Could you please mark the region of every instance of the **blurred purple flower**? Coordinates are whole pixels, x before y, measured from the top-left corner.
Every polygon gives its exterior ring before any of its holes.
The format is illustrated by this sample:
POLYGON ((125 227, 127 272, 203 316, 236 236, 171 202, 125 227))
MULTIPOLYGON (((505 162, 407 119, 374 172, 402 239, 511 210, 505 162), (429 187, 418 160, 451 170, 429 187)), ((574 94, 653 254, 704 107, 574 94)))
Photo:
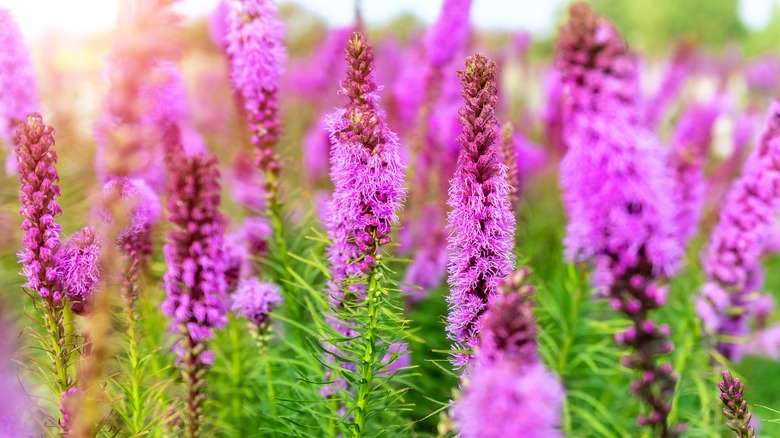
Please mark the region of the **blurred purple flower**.
MULTIPOLYGON (((496 63, 478 54, 467 58, 464 70, 459 71, 465 103, 460 110, 458 119, 462 126, 462 132, 458 139, 463 146, 451 184, 448 203, 452 209, 448 216, 450 262, 448 266, 450 293, 447 299, 450 311, 447 320, 448 338, 453 341, 452 349, 472 349, 477 347, 479 320, 500 282, 513 268, 514 218, 508 199, 507 166, 500 162, 497 141, 498 127, 494 112, 497 101, 497 68, 496 63)), ((452 361, 458 368, 466 365, 470 359, 469 354, 456 354, 452 361)))
POLYGON ((631 320, 632 326, 616 335, 616 343, 630 348, 630 353, 621 359, 623 364, 642 375, 632 382, 631 392, 652 411, 637 418, 637 424, 650 427, 660 436, 677 435, 678 426, 669 424, 667 420, 676 380, 671 364, 659 359, 672 350, 669 327, 656 325, 650 318, 650 312, 666 303, 666 287, 656 284, 659 277, 673 273, 682 254, 675 222, 675 206, 672 201, 673 180, 665 164, 666 156, 658 138, 645 127, 641 112, 635 60, 628 55, 625 43, 617 28, 607 19, 596 14, 588 3, 576 3, 569 9, 570 19, 561 29, 557 45, 559 67, 567 94, 564 104, 566 119, 564 138, 568 149, 559 170, 568 219, 565 256, 571 261, 589 261, 596 267, 591 281, 610 299, 610 306, 631 320))
POLYGON ((24 285, 38 294, 45 300, 59 304, 63 297, 63 292, 59 284, 55 260, 55 255, 60 247, 61 228, 54 219, 63 212, 55 199, 60 196, 59 178, 55 165, 58 156, 53 149, 54 143, 53 128, 44 124, 40 115, 35 113, 28 116, 26 122, 17 128, 15 140, 15 151, 18 158, 19 181, 21 185, 20 197, 23 238, 23 250, 19 255, 19 260, 23 266, 23 272, 28 281, 24 285))
POLYGON ((268 319, 270 312, 283 301, 279 287, 270 282, 262 282, 252 277, 239 280, 236 290, 231 296, 232 304, 232 310, 242 317, 257 325, 265 323, 268 319))
POLYGON ((458 51, 464 47, 468 39, 470 28, 469 17, 472 0, 444 0, 439 17, 427 33, 425 39, 426 56, 428 61, 434 69, 441 69, 451 61, 458 51))
MULTIPOLYGON (((40 111, 40 106, 35 75, 30 54, 18 26, 13 17, 7 9, 0 8, 0 90, 4 90, 0 94, 0 142, 12 144, 14 131, 18 123, 24 122, 28 114, 40 111)), ((17 167, 14 151, 10 151, 5 171, 10 175, 15 174, 17 167)))
POLYGON ((209 35, 213 44, 221 50, 225 51, 228 41, 227 37, 229 30, 229 21, 228 21, 231 8, 227 0, 219 0, 217 5, 209 16, 208 21, 208 25, 209 35))
POLYGON ((702 104, 695 104, 685 109, 674 128, 671 140, 671 152, 667 161, 673 173, 675 187, 674 192, 674 201, 677 208, 676 220, 679 233, 679 242, 682 247, 686 246, 689 239, 696 235, 703 211, 706 190, 705 183, 704 168, 712 141, 712 130, 717 119, 727 108, 726 96, 718 96, 708 103, 702 104))
POLYGON ((769 53, 752 61, 745 67, 744 74, 748 89, 756 94, 770 96, 776 94, 780 85, 780 60, 776 54, 769 53))
POLYGON ((474 372, 470 379, 468 387, 455 406, 455 418, 459 425, 460 435, 465 438, 500 438, 504 437, 549 438, 563 437, 560 427, 562 407, 565 396, 563 388, 558 379, 538 363, 524 368, 519 368, 510 361, 501 360, 474 372))
POLYGON ((303 140, 303 164, 305 171, 304 173, 307 181, 313 185, 324 175, 328 169, 328 162, 330 154, 330 141, 327 129, 327 123, 328 115, 324 114, 319 117, 317 122, 311 125, 305 134, 303 140))
MULTIPOLYGON (((729 293, 729 306, 717 312, 721 320, 716 335, 736 337, 746 334, 748 319, 751 313, 750 296, 760 285, 756 279, 763 275, 759 260, 764 250, 764 244, 772 231, 777 217, 780 212, 780 194, 777 188, 780 184, 780 143, 780 102, 773 102, 770 107, 765 131, 759 144, 746 160, 741 177, 733 183, 719 216, 719 220, 702 255, 703 266, 709 282, 716 282, 729 293)), ((740 343, 728 339, 718 339, 717 349, 730 360, 739 360, 742 356, 740 343)))
POLYGON ((229 175, 229 180, 231 189, 231 194, 236 203, 249 209, 255 212, 260 212, 265 211, 266 205, 266 192, 263 188, 263 177, 256 167, 254 166, 250 155, 244 152, 239 152, 233 160, 229 175))
POLYGON ((562 153, 566 151, 566 146, 563 140, 564 119, 563 114, 563 93, 564 89, 560 71, 554 66, 546 71, 543 80, 544 108, 542 112, 541 118, 544 125, 544 136, 547 146, 556 151, 562 153))
POLYGON ((780 324, 777 324, 751 334, 744 347, 744 353, 748 355, 758 355, 767 357, 776 360, 780 359, 780 324))
POLYGON ((657 90, 648 99, 645 109, 645 117, 648 128, 654 129, 663 118, 669 106, 678 95, 683 85, 689 74, 691 60, 695 48, 691 42, 685 40, 680 42, 669 60, 657 90))
POLYGON ((304 61, 292 66, 290 73, 292 89, 302 96, 317 102, 328 93, 331 93, 330 86, 337 86, 342 64, 344 47, 354 29, 350 27, 338 27, 330 30, 320 44, 315 48, 313 53, 304 61))

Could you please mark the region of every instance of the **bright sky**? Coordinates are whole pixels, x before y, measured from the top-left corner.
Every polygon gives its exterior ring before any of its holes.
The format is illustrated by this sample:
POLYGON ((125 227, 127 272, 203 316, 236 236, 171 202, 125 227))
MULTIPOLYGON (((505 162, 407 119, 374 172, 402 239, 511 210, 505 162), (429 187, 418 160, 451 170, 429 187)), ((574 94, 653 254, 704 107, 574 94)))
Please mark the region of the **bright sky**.
MULTIPOLYGON (((47 31, 64 31, 81 35, 109 29, 114 26, 119 0, 0 0, 0 6, 11 10, 26 38, 35 40, 47 31)), ((568 0, 473 0, 472 19, 477 27, 484 28, 525 29, 537 34, 547 34, 554 29, 556 12, 568 0)), ((443 0, 362 0, 364 17, 370 23, 380 23, 406 10, 413 13, 427 22, 433 21, 437 16, 443 0)), ((334 25, 349 24, 353 18, 354 0, 291 0, 317 13, 334 25)), ((780 0, 740 0, 740 15, 750 28, 763 28, 768 22, 773 4, 780 4, 780 0)), ((219 0, 180 0, 179 10, 189 17, 201 16, 210 12, 219 0)))

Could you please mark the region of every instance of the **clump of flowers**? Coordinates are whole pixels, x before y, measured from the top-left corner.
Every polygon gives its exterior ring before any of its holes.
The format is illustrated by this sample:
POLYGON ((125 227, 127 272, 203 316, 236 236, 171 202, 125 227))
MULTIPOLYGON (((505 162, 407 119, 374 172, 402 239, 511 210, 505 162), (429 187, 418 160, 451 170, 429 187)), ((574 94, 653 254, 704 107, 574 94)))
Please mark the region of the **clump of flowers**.
MULTIPOLYGON (((501 161, 497 141, 498 128, 495 113, 497 98, 496 79, 497 65, 484 56, 478 54, 467 58, 464 70, 459 71, 465 105, 460 109, 458 119, 463 129, 458 139, 462 146, 455 174, 451 180, 448 204, 452 209, 448 216, 450 262, 448 267, 450 294, 447 299, 450 310, 447 328, 448 336, 453 342, 453 349, 473 349, 479 345, 478 328, 481 317, 500 282, 513 268, 513 241, 515 220, 508 200, 507 166, 501 161)), ((455 354, 454 364, 459 367, 468 364, 470 354, 455 354)))

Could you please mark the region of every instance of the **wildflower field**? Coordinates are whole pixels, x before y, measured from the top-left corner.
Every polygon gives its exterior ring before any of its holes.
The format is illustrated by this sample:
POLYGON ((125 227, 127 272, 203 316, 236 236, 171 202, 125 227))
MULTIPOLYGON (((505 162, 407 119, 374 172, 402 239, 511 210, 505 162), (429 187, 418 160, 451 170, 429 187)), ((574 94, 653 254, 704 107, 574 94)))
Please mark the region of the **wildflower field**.
POLYGON ((428 26, 407 15, 381 25, 365 22, 357 0, 352 25, 333 28, 300 7, 271 0, 221 0, 208 18, 183 20, 178 9, 190 0, 122 0, 115 30, 106 35, 26 41, 14 17, 14 7, 0 8, 0 349, 0 438, 10 437, 674 437, 780 437, 780 318, 774 302, 780 291, 780 89, 780 6, 765 31, 748 31, 737 20, 736 1, 596 0, 565 5, 552 36, 479 29, 472 23, 472 0, 443 0, 439 16, 428 26))

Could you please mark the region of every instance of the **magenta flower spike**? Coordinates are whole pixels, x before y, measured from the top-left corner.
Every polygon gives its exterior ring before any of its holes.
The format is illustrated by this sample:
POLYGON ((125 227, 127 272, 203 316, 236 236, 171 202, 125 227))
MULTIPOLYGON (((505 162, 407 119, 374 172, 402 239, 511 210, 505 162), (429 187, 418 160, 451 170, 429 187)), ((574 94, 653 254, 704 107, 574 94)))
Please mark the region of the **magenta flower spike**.
POLYGON ((95 125, 95 135, 98 147, 95 159, 95 167, 101 182, 105 183, 114 178, 123 177, 143 179, 158 192, 163 189, 165 179, 163 162, 166 153, 161 148, 161 143, 165 145, 168 126, 156 125, 154 115, 166 111, 177 111, 185 102, 176 96, 167 101, 159 100, 159 91, 173 80, 166 60, 175 59, 179 49, 172 34, 177 28, 176 23, 178 19, 168 8, 170 1, 154 2, 136 2, 120 15, 120 28, 110 56, 110 65, 107 73, 110 85, 104 104, 104 109, 95 125))
MULTIPOLYGON (((325 227, 331 242, 327 249, 332 277, 329 286, 329 300, 333 309, 341 309, 365 295, 366 287, 361 282, 374 272, 382 255, 382 247, 390 242, 390 229, 398 223, 397 213, 405 197, 405 167, 400 160, 398 136, 387 127, 384 113, 379 106, 378 87, 373 77, 374 63, 373 47, 362 33, 354 32, 346 43, 346 77, 338 94, 347 97, 346 105, 329 116, 327 123, 331 141, 330 176, 335 189, 327 208, 325 227)), ((356 335, 351 322, 343 320, 335 314, 327 317, 328 322, 345 337, 352 337, 356 335)), ((327 397, 347 388, 347 381, 334 375, 334 381, 322 388, 321 395, 327 397)), ((337 345, 325 345, 329 351, 338 354, 337 345)), ((354 364, 344 362, 343 367, 354 368, 354 364)))
POLYGON ((445 0, 437 21, 427 33, 425 38, 426 56, 433 69, 441 69, 449 63, 453 58, 465 45, 469 35, 469 17, 472 0, 445 0))
MULTIPOLYGON (((455 173, 450 182, 448 205, 453 209, 448 213, 449 246, 450 260, 448 269, 450 293, 447 299, 450 311, 447 320, 448 337, 453 343, 452 349, 475 349, 479 343, 478 333, 479 321, 499 283, 513 269, 514 219, 508 197, 507 166, 499 159, 498 128, 495 113, 497 98, 496 79, 497 65, 480 54, 466 58, 465 69, 459 72, 465 104, 460 110, 458 119, 463 128, 458 139, 462 146, 455 173)), ((455 354, 452 362, 459 368, 470 361, 470 354, 455 354)))
POLYGON ((373 56, 372 47, 361 33, 354 32, 346 45, 347 76, 339 93, 348 99, 346 106, 330 115, 328 122, 331 141, 331 177, 334 187, 327 227, 332 243, 328 249, 334 283, 340 284, 350 277, 361 277, 373 268, 381 246, 389 243, 391 227, 398 222, 397 213, 405 196, 404 179, 405 168, 399 157, 399 144, 397 135, 387 127, 377 94, 378 88, 373 78, 373 56))
POLYGON ((735 433, 737 438, 756 438, 756 433, 755 428, 751 425, 752 415, 749 411, 747 402, 744 398, 744 385, 738 378, 734 378, 728 370, 722 371, 722 381, 718 383, 718 389, 721 391, 720 398, 724 406, 722 411, 727 420, 726 425, 731 431, 735 433))
POLYGON ((773 231, 777 215, 780 214, 780 196, 776 189, 780 181, 780 103, 776 101, 770 105, 766 128, 759 144, 751 153, 744 164, 742 174, 732 185, 728 193, 717 224, 702 255, 702 261, 708 282, 703 286, 697 307, 709 330, 717 336, 717 350, 729 359, 739 361, 743 353, 740 338, 747 335, 749 318, 753 313, 752 295, 763 283, 763 271, 759 260, 773 231))
POLYGON ((455 403, 455 416, 462 438, 497 438, 513 436, 547 438, 563 437, 560 427, 565 395, 563 387, 557 377, 544 367, 537 354, 536 323, 533 313, 533 287, 525 282, 528 274, 527 268, 521 268, 508 276, 500 287, 501 292, 491 298, 488 308, 480 322, 479 336, 481 340, 461 398, 455 403))
POLYGON ((704 168, 712 140, 712 133, 716 120, 726 110, 727 104, 724 97, 717 97, 710 102, 692 105, 684 111, 674 128, 671 141, 671 151, 668 161, 673 174, 675 187, 674 192, 674 200, 677 207, 677 213, 676 222, 678 227, 680 246, 685 247, 688 241, 697 233, 704 206, 706 191, 704 168))
POLYGON ((625 44, 617 28, 606 19, 595 14, 587 3, 577 3, 570 8, 570 21, 561 28, 558 44, 558 64, 567 96, 564 105, 565 124, 564 137, 568 149, 560 168, 564 202, 569 218, 565 243, 567 260, 592 263, 596 267, 592 282, 610 299, 611 308, 624 314, 633 323, 627 330, 615 336, 617 343, 631 348, 631 353, 623 358, 622 363, 643 376, 632 383, 632 393, 650 409, 650 414, 637 417, 638 424, 650 427, 661 437, 675 437, 681 430, 667 421, 676 380, 670 362, 659 363, 658 356, 671 352, 669 326, 659 326, 649 319, 649 312, 665 304, 666 288, 656 283, 660 278, 673 272, 682 253, 675 221, 676 210, 672 201, 673 183, 660 142, 645 126, 641 111, 634 60, 628 56, 625 44))
POLYGON ((677 46, 674 53, 669 61, 658 88, 655 92, 648 100, 645 110, 645 117, 648 128, 654 129, 663 118, 670 105, 678 95, 688 76, 690 68, 689 64, 695 47, 690 41, 682 40, 677 46))
POLYGON ((286 61, 287 53, 282 43, 284 27, 278 16, 277 8, 273 0, 242 0, 230 2, 231 10, 229 14, 229 30, 227 36, 227 54, 230 60, 230 75, 234 87, 241 94, 252 134, 252 143, 256 147, 258 165, 266 172, 278 173, 281 163, 274 153, 274 147, 281 137, 281 124, 279 116, 278 99, 279 86, 283 65, 286 61))
MULTIPOLYGON (((128 313, 136 312, 134 304, 140 290, 140 278, 147 266, 154 249, 154 244, 152 238, 152 228, 159 220, 162 214, 161 202, 156 192, 142 179, 131 179, 123 177, 113 179, 105 184, 101 195, 104 200, 117 195, 120 202, 125 203, 130 208, 128 220, 125 228, 118 233, 116 244, 120 247, 120 252, 126 259, 125 269, 121 283, 128 307, 128 313)), ((101 223, 105 229, 109 229, 114 220, 111 213, 105 208, 106 202, 99 202, 94 214, 101 223)))
POLYGON ((57 201, 61 193, 58 183, 59 179, 55 165, 58 156, 53 149, 54 143, 53 128, 44 124, 40 115, 35 113, 28 116, 26 123, 18 125, 15 142, 21 188, 20 197, 24 248, 19 257, 27 281, 25 286, 56 306, 63 301, 64 292, 59 281, 55 256, 60 247, 61 226, 54 219, 63 212, 57 201))
MULTIPOLYGON (((17 124, 25 121, 28 114, 38 112, 40 106, 35 75, 29 51, 14 18, 7 9, 0 8, 0 90, 4 90, 0 95, 0 141, 12 144, 15 129, 17 124)), ((12 150, 6 164, 6 170, 8 174, 15 174, 17 165, 15 156, 12 150)))
POLYGON ((201 408, 205 397, 203 375, 213 360, 213 352, 207 351, 207 341, 214 337, 214 330, 223 327, 227 321, 226 313, 227 305, 222 226, 223 219, 218 209, 220 202, 219 174, 216 157, 200 153, 188 158, 180 148, 177 154, 168 158, 169 183, 168 188, 168 220, 175 226, 168 234, 168 241, 164 248, 167 269, 164 279, 167 296, 162 306, 164 314, 172 320, 172 324, 181 337, 174 345, 186 390, 186 405, 184 416, 188 436, 198 436, 201 426, 201 408))

